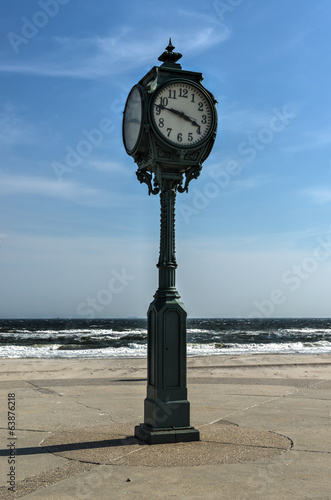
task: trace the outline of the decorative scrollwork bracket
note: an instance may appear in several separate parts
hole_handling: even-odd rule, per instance
[[[158,186],[157,182],[154,177],[154,181],[152,174],[146,171],[147,170],[142,170],[138,169],[136,173],[137,177],[140,182],[141,183],[145,183],[148,187],[148,194],[151,195],[151,194],[156,195],[158,194],[160,190]],[[152,183],[153,180],[153,185]],[[153,186],[154,183],[154,188]]]
[[[178,190],[180,193],[187,192],[188,192],[188,186],[191,180],[193,179],[197,179],[199,176],[202,169],[202,165],[197,165],[192,167],[187,171],[185,173],[185,177],[186,177],[184,186],[178,186]]]

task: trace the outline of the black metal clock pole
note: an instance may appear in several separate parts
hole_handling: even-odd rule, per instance
[[[161,212],[160,235],[160,251],[159,260],[157,266],[159,270],[159,287],[156,293],[156,298],[180,298],[176,288],[176,271],[177,265],[175,251],[175,204],[178,185],[182,183],[182,174],[173,175],[168,176],[164,172],[159,182],[161,190],[160,197]]]
[[[133,157],[138,166],[137,175],[139,182],[148,184],[149,194],[160,194],[161,212],[159,268],[159,285],[148,311],[147,395],[144,402],[144,422],[135,427],[135,436],[150,444],[190,441],[199,441],[199,431],[190,425],[190,404],[187,397],[186,362],[186,321],[187,315],[176,288],[175,221],[175,205],[177,192],[187,191],[190,181],[198,177],[204,160],[208,157],[216,137],[217,115],[214,96],[201,85],[202,74],[183,70],[177,62],[182,55],[173,51],[171,40],[166,50],[158,59],[164,63],[159,67],[153,67],[131,91],[128,97],[124,113],[123,128],[123,139],[127,153]]]
[[[148,315],[148,365],[147,396],[144,403],[144,423],[135,428],[135,436],[151,444],[199,440],[199,431],[190,426],[190,405],[187,399],[186,374],[186,312],[176,289],[175,276],[177,266],[175,252],[175,204],[177,188],[182,183],[182,174],[176,175],[163,173],[159,179],[161,208],[160,249],[159,261],[157,265],[159,269],[159,287],[149,308]]]

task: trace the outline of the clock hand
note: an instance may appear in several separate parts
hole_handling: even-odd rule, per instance
[[[177,114],[187,121],[191,122],[194,126],[198,127],[198,129],[197,133],[201,135],[200,126],[195,119],[190,117],[183,112],[176,110],[173,108],[164,108],[176,114]]]
[[[183,112],[175,109],[173,108],[165,108],[172,112],[178,115],[184,119],[184,120],[189,121],[193,124],[195,125],[196,124],[196,120],[195,119],[190,117]]]
[[[199,127],[200,130],[200,126],[196,121],[192,121],[191,119],[191,123],[195,126]],[[197,133],[200,134],[200,131]]]
[[[200,126],[196,121],[195,119],[190,117],[183,112],[175,109],[173,108],[168,108],[161,104],[161,105],[158,106],[162,109],[163,109],[167,110],[173,113],[178,115],[184,119],[184,120],[189,121],[195,126],[200,127]]]
[[[175,113],[182,117],[185,120],[191,122],[194,126],[198,127],[197,134],[201,134],[201,131],[200,126],[195,119],[191,118],[183,113],[183,112],[178,111],[172,108],[164,108]]]
[[[168,108],[165,106],[161,104],[156,107],[159,107],[161,109],[167,110],[173,113],[183,117],[185,116],[183,112],[180,111],[173,108]]]

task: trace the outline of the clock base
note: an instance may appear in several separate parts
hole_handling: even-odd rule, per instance
[[[193,427],[183,427],[163,428],[157,429],[149,426],[145,424],[141,424],[135,427],[135,437],[140,440],[145,442],[150,445],[157,444],[175,443],[184,442],[200,441],[200,432]]]

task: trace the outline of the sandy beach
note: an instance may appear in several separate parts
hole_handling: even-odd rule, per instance
[[[331,464],[330,417],[331,360],[329,355],[292,355],[263,355],[196,357],[188,359],[188,396],[191,406],[191,424],[200,430],[201,442],[149,446],[138,442],[133,436],[134,426],[143,421],[143,403],[146,393],[146,359],[4,359],[0,359],[1,397],[1,479],[0,498],[87,499],[155,498],[278,499],[284,496],[293,499],[331,499],[330,468]]]

